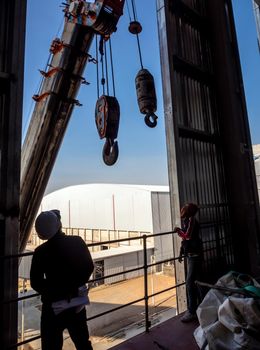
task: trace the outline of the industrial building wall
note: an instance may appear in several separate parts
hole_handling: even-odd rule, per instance
[[[260,236],[259,203],[257,194],[251,143],[234,22],[231,0],[157,0],[161,62],[163,82],[165,116],[171,205],[173,217],[178,217],[180,206],[187,202],[193,201],[199,204],[200,208],[199,216],[205,248],[204,275],[214,279],[232,267],[242,271],[257,274],[259,270],[258,251]]]
[[[151,192],[152,217],[153,233],[168,232],[172,230],[172,221],[171,216],[170,199],[169,192]]]
[[[143,252],[144,251],[140,250],[135,252],[123,254],[104,259],[104,274],[107,275],[113,274],[121,272],[125,272],[125,274],[104,279],[104,284],[109,284],[141,276],[143,275],[143,269],[128,273],[125,271],[132,269],[142,266],[144,262],[143,256]],[[153,253],[153,248],[148,248],[147,253],[147,263],[150,265]]]
[[[172,223],[170,202],[170,198],[169,193],[155,192],[157,193],[151,193],[152,211],[153,234],[154,233],[172,232]],[[156,262],[174,257],[173,234],[154,237],[154,258]]]
[[[80,228],[135,231],[152,232],[153,228],[151,196],[151,191],[156,191],[156,189],[163,191],[168,192],[168,186],[142,186],[120,185],[104,184],[87,184],[64,188],[47,195],[43,199],[40,207],[40,211],[57,208],[61,211],[63,227]]]

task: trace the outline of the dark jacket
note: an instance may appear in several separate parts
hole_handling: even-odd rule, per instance
[[[193,217],[189,217],[191,218],[186,218],[182,219],[182,221],[181,230],[178,231],[178,235],[183,238],[182,239],[180,254],[181,256],[184,255],[186,256],[191,254],[192,255],[202,255],[203,248],[202,244],[202,240],[200,238],[200,229],[198,221]]]
[[[81,237],[75,236],[67,236],[63,233],[59,232],[52,238],[35,249],[32,260],[30,275],[31,283],[31,287],[39,293],[42,297],[42,301],[48,303],[64,299],[68,299],[77,296],[79,287],[87,283],[93,271],[94,265],[89,251],[86,244]]]

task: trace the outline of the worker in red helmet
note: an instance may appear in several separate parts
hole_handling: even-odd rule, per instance
[[[187,311],[181,319],[182,322],[189,322],[197,318],[196,311],[198,305],[201,300],[201,294],[199,289],[195,283],[195,281],[200,279],[201,270],[203,253],[202,241],[200,235],[199,223],[195,217],[198,211],[198,206],[193,203],[187,203],[182,207],[180,212],[181,220],[181,228],[177,227],[176,226],[175,230],[182,239],[179,260],[180,263],[185,256],[187,263],[186,285],[187,303]]]
[[[86,244],[80,236],[68,236],[63,233],[61,229],[61,218],[59,210],[55,209],[54,210],[46,211],[40,213],[35,222],[35,227],[39,238],[46,241],[35,249],[32,260],[30,275],[31,283],[32,288],[38,292],[41,296],[42,302],[41,327],[41,332],[42,350],[61,350],[63,343],[63,330],[67,329],[77,350],[92,350],[86,319],[86,312],[85,305],[89,303],[86,285],[93,271],[94,266],[90,253]]]

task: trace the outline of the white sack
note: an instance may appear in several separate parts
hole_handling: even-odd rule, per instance
[[[198,308],[197,313],[200,325],[194,332],[194,336],[200,349],[211,350],[238,350],[242,349],[255,350],[260,350],[260,300],[246,297],[241,294],[229,294],[212,288],[207,294]],[[232,288],[238,288],[236,281],[232,273],[229,273],[218,280],[217,285]],[[260,285],[252,278],[253,285],[260,288]]]

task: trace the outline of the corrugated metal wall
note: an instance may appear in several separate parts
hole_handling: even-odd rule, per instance
[[[256,195],[256,188],[251,145],[237,45],[234,26],[231,1],[219,0],[206,1],[202,0],[157,0],[160,44],[164,94],[164,99],[170,187],[173,217],[177,216],[181,205],[192,200],[200,205],[199,217],[205,252],[204,270],[213,279],[229,269],[234,268],[246,271],[253,271],[257,264],[257,253],[256,248],[259,238],[259,205]],[[241,245],[245,240],[245,232],[249,241],[241,252]]]
[[[110,284],[124,280],[138,277],[143,275],[143,271],[142,269],[128,273],[127,274],[127,270],[133,269],[141,266],[144,264],[143,255],[143,250],[130,253],[124,253],[120,255],[104,258],[104,274],[107,275],[113,274],[121,272],[125,272],[125,274],[104,279],[104,284]],[[151,262],[151,257],[154,252],[154,248],[148,248],[147,253],[147,263],[150,264]]]
[[[153,233],[157,233],[168,232],[172,231],[172,221],[170,207],[170,200],[169,193],[152,192],[151,195],[152,209]],[[154,237],[154,261],[157,262],[161,260],[170,259],[173,257],[174,252],[173,235],[168,233],[167,235],[159,236]],[[160,270],[160,266],[157,266],[157,269]]]

